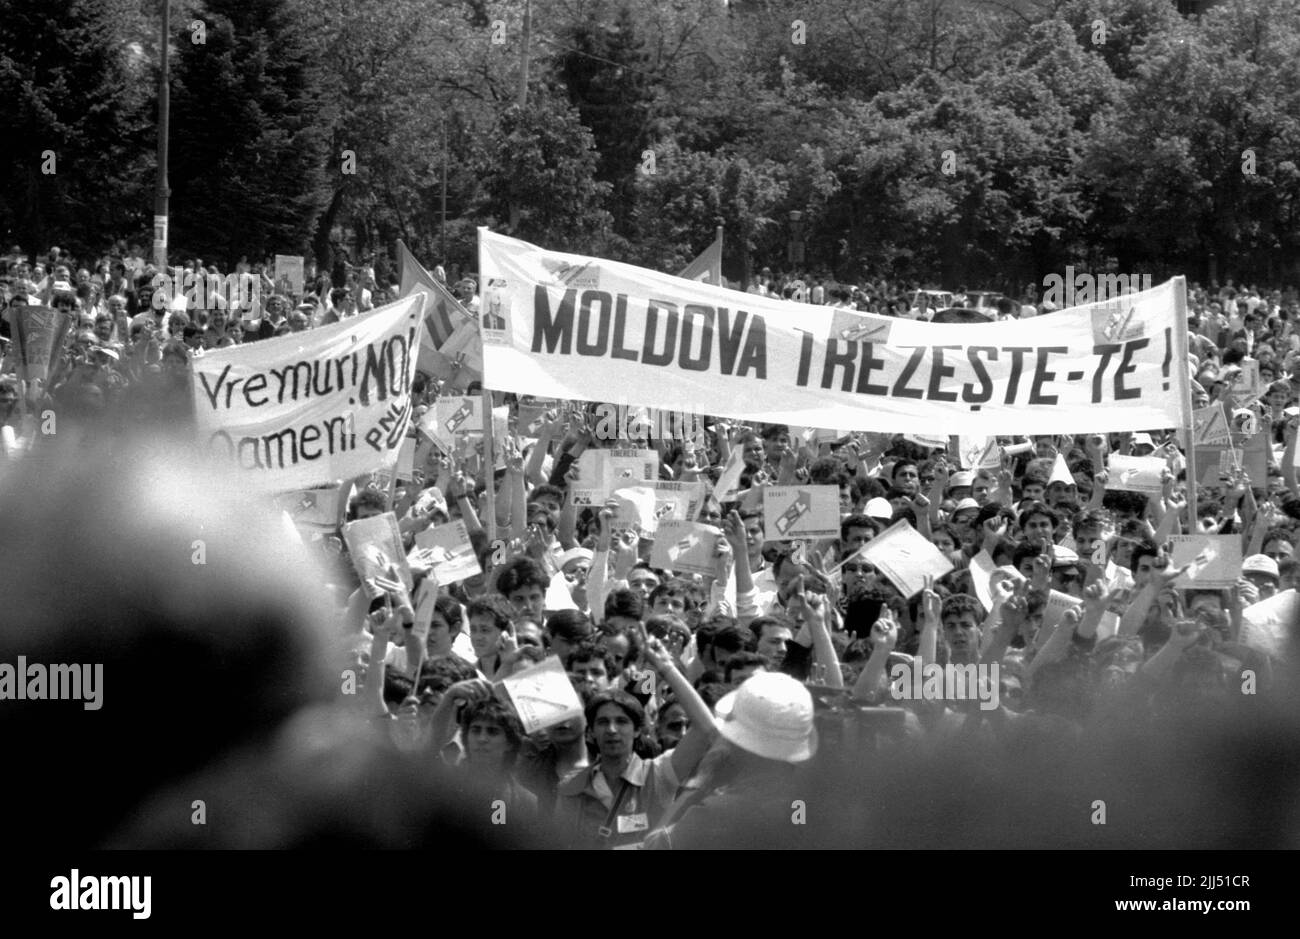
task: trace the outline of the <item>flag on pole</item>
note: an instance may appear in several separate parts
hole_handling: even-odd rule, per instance
[[[449,290],[426,270],[415,258],[400,238],[397,243],[400,284],[400,298],[404,298],[415,292],[426,293],[425,315],[426,323],[425,344],[435,351],[439,350],[451,336],[461,322],[472,318],[461,306]]]
[[[695,259],[677,275],[682,278],[709,283],[716,286],[723,286],[722,275],[722,251],[723,229],[720,225],[716,231],[715,240]]]
[[[482,377],[481,341],[476,318],[465,309],[443,283],[428,273],[399,238],[398,255],[401,298],[417,292],[425,295],[426,328],[423,334],[417,365],[419,369],[451,383],[453,390],[466,388],[470,382]]]

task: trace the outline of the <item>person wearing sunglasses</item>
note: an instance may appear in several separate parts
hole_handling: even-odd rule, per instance
[[[1078,555],[1069,549],[1056,544],[1051,550],[1052,560],[1051,565],[1051,584],[1053,589],[1076,598],[1082,599],[1085,579],[1085,574]]]
[[[843,593],[846,598],[851,596],[863,590],[868,590],[875,586],[877,580],[878,570],[872,564],[861,557],[857,556],[844,563],[840,569],[842,577]]]

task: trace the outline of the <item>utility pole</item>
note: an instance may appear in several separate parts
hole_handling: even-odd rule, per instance
[[[521,54],[521,68],[518,103],[521,108],[526,107],[529,69],[531,30],[531,0],[525,0]]]
[[[157,158],[153,247],[155,267],[165,272],[167,265],[169,212],[168,152],[169,132],[169,70],[170,0],[162,0],[162,15],[160,53],[160,67]]]

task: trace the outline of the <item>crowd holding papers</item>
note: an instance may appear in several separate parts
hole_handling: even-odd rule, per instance
[[[654,516],[660,522],[670,519],[675,520],[687,520],[696,518],[703,499],[705,483],[696,481],[690,482],[667,480],[653,480],[643,485],[655,491],[655,505]]]
[[[716,568],[715,560],[718,541],[722,536],[716,528],[695,521],[663,520],[659,524],[657,533],[651,551],[651,564],[681,574],[712,575]]]
[[[500,682],[514,707],[527,735],[582,715],[582,704],[558,656],[550,656],[534,666],[515,673]]]
[[[277,254],[274,258],[274,280],[276,292],[285,296],[300,297],[304,294],[304,258],[300,256],[286,256]]]
[[[1209,589],[1231,588],[1240,575],[1243,559],[1240,535],[1228,535],[1190,534],[1186,535],[1171,535],[1168,539],[1171,569],[1177,569],[1190,563],[1188,570],[1174,582],[1173,586],[1180,589],[1204,588]]]
[[[1193,412],[1194,440],[1197,445],[1207,444],[1213,445],[1230,443],[1232,436],[1222,402],[1216,402]]]
[[[413,579],[402,544],[402,540],[396,516],[391,512],[344,524],[342,531],[352,562],[367,596],[373,599],[383,596],[387,590],[409,591],[413,588]]]
[[[1124,490],[1157,496],[1161,494],[1163,489],[1162,473],[1167,469],[1166,461],[1157,457],[1139,457],[1111,454],[1108,459],[1106,489],[1111,490]]]
[[[694,518],[698,511],[703,495],[703,483],[653,480],[635,485],[625,485],[614,490],[610,497],[617,505],[612,522],[613,531],[631,530],[643,537],[653,537],[659,524],[667,520],[686,520]]]
[[[1277,656],[1295,611],[1294,584],[1292,505],[1273,494],[1209,493],[1200,505],[1177,477],[1177,447],[1163,430],[1176,421],[1215,479],[1244,465],[1263,490],[1270,443],[1284,428],[1232,432],[1242,414],[1215,402],[1193,422],[1189,403],[1210,398],[1180,374],[1187,353],[1182,282],[1104,304],[1012,323],[944,324],[871,317],[850,337],[842,326],[848,313],[810,304],[794,313],[783,302],[485,237],[482,324],[447,305],[444,285],[419,283],[407,299],[384,306],[384,287],[373,284],[378,309],[276,338],[215,346],[189,361],[203,439],[251,477],[247,489],[277,499],[276,519],[326,555],[329,593],[358,651],[371,647],[363,707],[376,730],[472,772],[487,768],[506,794],[542,781],[558,803],[556,766],[507,780],[518,751],[447,745],[456,732],[442,717],[471,703],[463,723],[515,727],[498,709],[509,700],[528,732],[544,731],[566,765],[589,754],[577,722],[566,735],[554,725],[578,717],[603,663],[606,684],[643,698],[645,728],[673,766],[706,737],[667,739],[675,705],[696,731],[707,730],[710,713],[744,723],[743,692],[778,677],[803,698],[838,684],[859,703],[886,703],[885,653],[1017,668],[1019,721],[1051,717],[1042,735],[1069,739],[1059,720],[1082,725],[1089,713],[1056,714],[1088,659],[1087,695],[1136,711],[1143,706],[1122,684],[1150,691],[1182,652],[1202,659],[1212,643],[1226,668],[1249,657],[1235,640]],[[1180,649],[1188,624],[1177,603],[1134,608],[1140,578],[1158,584],[1170,559],[1182,589],[1216,594],[1183,598],[1207,624],[1195,648]],[[466,363],[477,349],[491,373],[481,394],[466,396],[456,382],[413,376],[430,352]],[[668,429],[657,409],[560,396],[616,390],[621,401],[653,400],[691,415],[690,430]],[[1124,643],[1067,642],[1084,597],[1099,639],[1127,630]],[[15,335],[35,350],[61,327],[36,308]],[[834,640],[879,634],[883,614],[899,631],[872,652]],[[936,702],[917,710],[920,733],[945,723]],[[702,400],[733,411],[731,424],[696,416]],[[340,533],[358,578],[339,566],[337,537]],[[386,665],[408,671],[409,686],[384,680]],[[1150,498],[1100,492],[1092,483],[1104,469],[1109,488]],[[1090,433],[1114,411],[1119,434]],[[1038,668],[1069,652],[1071,670]],[[968,740],[997,737],[970,723]],[[983,622],[982,643],[967,635]]]
[[[611,494],[610,499],[615,505],[613,516],[610,523],[612,532],[631,531],[639,537],[649,538],[654,536],[657,526],[655,490],[647,486],[626,486],[616,490]]]
[[[415,547],[408,557],[431,569],[432,576],[441,584],[449,585],[480,574],[482,570],[475,554],[464,520],[456,519],[446,524],[434,526],[416,534]]]
[[[276,495],[275,500],[297,527],[333,533],[342,522],[345,514],[348,495],[342,484],[331,487],[295,491]]]
[[[765,537],[769,541],[783,541],[814,538],[837,537],[839,533],[839,489],[834,486],[806,485],[802,486],[767,486],[762,491]]]
[[[1001,449],[995,437],[971,437],[963,436],[959,437],[958,456],[961,466],[966,469],[976,470],[981,469],[997,469],[1001,461]]]
[[[1061,623],[1066,612],[1070,610],[1081,610],[1083,606],[1083,601],[1055,589],[1051,589],[1044,607],[1041,624],[1045,627],[1055,627]]]
[[[579,474],[578,480],[571,488],[574,505],[591,505],[603,503],[615,489],[658,479],[659,455],[652,450],[617,449],[611,450],[589,448],[582,453],[577,463]]]
[[[452,396],[439,398],[420,420],[419,428],[446,453],[454,452],[456,435],[474,432],[482,433],[483,428],[482,405],[481,398],[475,397]]]
[[[954,569],[950,560],[933,544],[921,536],[904,518],[864,545],[857,554],[885,575],[904,597],[914,596],[924,588],[927,577],[941,577]]]
[[[1264,391],[1260,370],[1260,361],[1250,358],[1243,358],[1240,363],[1241,371],[1232,387],[1232,393],[1243,406],[1257,400]]]
[[[992,557],[985,551],[981,550],[970,561],[968,568],[977,598],[986,610],[993,607],[993,589],[1000,580],[1009,579],[1014,583],[1023,582],[1026,578],[1010,566],[995,566]]]

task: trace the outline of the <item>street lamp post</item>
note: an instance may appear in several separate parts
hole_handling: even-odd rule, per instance
[[[154,230],[153,246],[155,267],[164,272],[167,265],[169,198],[168,165],[169,111],[169,48],[170,26],[170,0],[162,0],[161,48],[158,115],[157,170],[155,197]]]
[[[791,236],[789,244],[788,261],[792,264],[802,264],[804,260],[804,246],[803,235],[804,229],[803,212],[794,210],[789,213]]]
[[[518,93],[518,103],[521,109],[527,105],[527,87],[528,83],[531,36],[531,0],[525,0],[521,50],[520,79]]]

